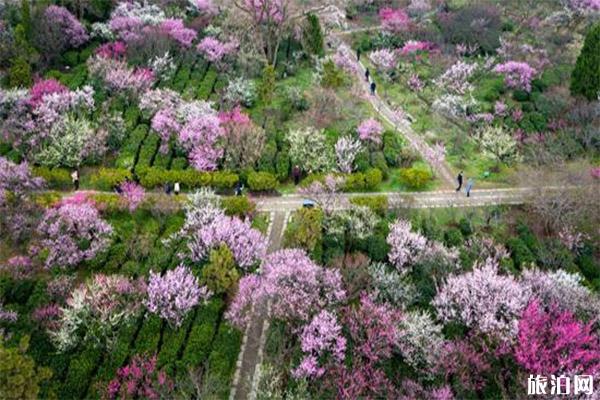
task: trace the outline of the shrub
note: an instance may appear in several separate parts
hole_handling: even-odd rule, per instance
[[[388,167],[385,156],[383,152],[374,152],[372,153],[371,154],[371,166],[378,169],[382,172],[383,178],[387,178],[388,174]]]
[[[32,74],[31,67],[28,61],[23,57],[17,57],[12,63],[11,67],[9,71],[8,76],[10,86],[15,87],[27,87],[31,85],[32,81]]]
[[[514,263],[517,268],[523,268],[521,266],[533,263],[537,260],[531,251],[523,241],[518,238],[514,237],[509,239],[506,243],[507,247],[511,254],[511,258],[513,259]]]
[[[310,12],[306,17],[306,24],[303,35],[304,37],[305,46],[309,54],[314,55],[321,57],[324,55],[323,35],[321,27],[318,16]]]
[[[84,398],[93,372],[94,372],[100,358],[100,349],[91,345],[81,353],[72,359],[69,365],[69,369],[63,387],[62,398]]]
[[[365,206],[370,208],[374,212],[383,217],[387,213],[388,205],[388,201],[387,196],[383,195],[377,195],[373,196],[358,196],[350,199],[351,203],[360,206]]]
[[[471,235],[473,232],[473,230],[471,222],[469,219],[462,217],[459,221],[458,225],[459,225],[460,232],[461,232],[463,236],[467,237]]]
[[[107,191],[113,190],[114,188],[122,183],[128,179],[132,178],[131,172],[126,169],[101,168],[92,176],[91,181],[92,185],[96,188]]]
[[[383,174],[379,169],[375,168],[371,168],[365,172],[365,190],[372,191],[376,190],[381,183],[383,179]]]
[[[410,188],[415,189],[422,189],[432,178],[431,173],[426,170],[418,168],[404,168],[400,170],[400,177],[403,183]]]
[[[460,230],[457,228],[452,227],[452,228],[447,229],[445,233],[444,234],[444,243],[449,246],[452,247],[456,247],[460,246],[463,242],[463,237]]]
[[[459,9],[457,12],[440,14],[438,21],[444,37],[446,41],[455,44],[467,43],[480,45],[479,46],[483,52],[490,53],[500,46],[499,39],[502,27],[501,22],[501,14],[499,9],[493,5],[479,4],[474,4]]]
[[[277,179],[274,175],[267,172],[253,172],[248,173],[247,182],[250,190],[255,191],[271,191],[276,188],[278,183]]]
[[[386,236],[379,234],[370,236],[367,240],[367,253],[370,259],[374,261],[384,262],[387,258],[390,248],[389,244],[387,243]]]
[[[243,217],[251,214],[255,211],[256,205],[248,197],[244,196],[231,196],[222,198],[221,205],[225,211],[225,214],[229,216],[234,216]]]
[[[44,179],[48,187],[52,189],[66,189],[71,188],[72,184],[70,173],[67,169],[59,168],[35,167],[33,169],[33,174]]]
[[[387,164],[392,167],[398,166],[400,160],[402,149],[402,142],[399,136],[393,131],[384,131],[383,136],[383,153],[385,160]]]
[[[67,65],[71,67],[75,67],[78,63],[79,52],[73,50],[69,50],[62,55],[63,62]]]
[[[225,293],[239,281],[239,274],[236,268],[236,264],[232,253],[226,245],[222,244],[217,248],[210,251],[208,264],[202,269],[202,281],[213,293],[218,294]]]
[[[167,183],[179,182],[185,187],[190,189],[210,186],[219,189],[232,189],[239,179],[238,175],[227,171],[201,172],[192,169],[180,170],[166,170],[162,168],[152,167],[144,167],[136,171],[141,183],[145,188],[150,189],[163,186]]]
[[[284,180],[288,177],[290,169],[290,159],[289,155],[287,151],[281,151],[277,153],[275,166],[277,177],[280,181]]]
[[[313,258],[320,259],[322,248],[322,231],[323,213],[321,209],[317,208],[312,209],[306,208],[301,208],[293,214],[290,222],[287,226],[285,231],[284,242],[286,247],[299,248],[303,248],[313,256]]]

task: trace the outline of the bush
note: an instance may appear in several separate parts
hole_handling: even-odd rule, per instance
[[[470,236],[473,232],[473,230],[471,222],[469,219],[462,217],[459,221],[458,226],[459,224],[459,229],[463,236],[466,237]]]
[[[370,167],[369,159],[369,155],[367,151],[362,151],[355,157],[354,164],[357,172],[363,172],[367,171]]]
[[[62,57],[64,63],[70,67],[74,67],[78,64],[79,60],[79,56],[78,52],[73,50],[68,50],[70,51],[65,52]]]
[[[226,215],[233,216],[244,217],[253,213],[254,213],[256,207],[255,203],[251,201],[248,197],[244,196],[230,196],[222,198],[221,202],[226,214]]]
[[[448,246],[452,247],[456,247],[461,246],[464,240],[461,231],[457,228],[452,227],[452,228],[447,229],[445,233],[444,234],[444,243]]]
[[[210,251],[208,263],[204,267],[202,270],[202,283],[206,285],[212,292],[218,295],[227,291],[239,281],[239,274],[236,268],[236,264],[232,253],[226,245],[223,244],[217,248]]]
[[[182,373],[186,377],[188,368],[193,368],[198,366],[207,360],[210,353],[211,345],[215,331],[216,324],[223,304],[220,299],[217,298],[212,300],[205,306],[198,309],[196,318],[190,332],[187,344],[180,361],[178,364],[178,373]]]
[[[515,101],[522,102],[526,102],[530,100],[530,93],[524,90],[519,89],[515,89],[513,93],[513,98]]]
[[[323,213],[321,209],[317,208],[310,209],[308,208],[302,208],[294,212],[289,223],[286,228],[284,238],[285,247],[303,248],[318,260],[320,258],[322,250],[322,229]]]
[[[274,160],[276,160],[277,154],[277,145],[275,140],[269,140],[264,147],[262,155],[258,163],[258,170],[263,172],[274,173],[276,172],[274,164]]]
[[[281,181],[285,180],[289,176],[290,168],[290,159],[289,155],[287,151],[281,151],[277,153],[275,166],[277,175],[277,178]]]
[[[426,170],[419,168],[404,168],[400,170],[400,177],[403,183],[410,188],[415,189],[420,189],[424,188],[427,183],[431,181],[432,177],[430,172]]]
[[[386,236],[378,234],[370,236],[367,240],[367,252],[370,259],[374,261],[384,262],[387,258],[387,254],[389,253],[389,244],[387,243]]]
[[[524,242],[518,238],[514,237],[509,239],[506,243],[507,247],[511,254],[511,258],[513,259],[515,266],[520,269],[525,265],[536,262],[536,258]]]
[[[132,178],[131,172],[127,169],[107,168],[101,168],[91,177],[91,182],[94,187],[106,191],[112,191],[114,187],[119,185],[123,182],[127,180]]]
[[[382,173],[384,179],[387,178],[388,174],[388,166],[386,162],[386,159],[383,152],[374,152],[372,153],[371,154],[371,161],[370,163],[373,168],[375,168],[379,169]]]
[[[257,172],[253,171],[248,174],[247,180],[248,186],[251,191],[270,191],[274,190],[277,186],[278,182],[276,177],[272,174],[267,172]]]
[[[215,398],[227,398],[229,394],[230,384],[231,378],[234,372],[237,358],[240,348],[242,336],[240,331],[234,329],[226,323],[222,323],[215,338],[213,346],[213,350],[210,354],[208,361],[208,381],[218,384],[213,387]]]
[[[38,176],[44,179],[48,188],[53,189],[68,189],[72,187],[72,182],[69,170],[61,168],[52,168],[52,169],[45,167],[34,167],[33,170],[34,175]]]
[[[400,160],[403,146],[401,139],[398,134],[393,131],[387,131],[387,130],[383,132],[383,154],[385,158],[386,163],[391,167],[395,167],[399,165]]]
[[[500,45],[499,39],[502,27],[501,14],[499,9],[493,5],[481,4],[474,4],[460,8],[457,12],[440,14],[438,20],[444,39],[448,42],[454,44],[467,43],[478,44],[483,52],[488,53],[494,52]]]
[[[11,67],[8,74],[8,78],[10,86],[15,87],[29,87],[32,82],[32,74],[31,67],[28,61],[23,57],[17,57],[12,63]]]
[[[388,208],[388,200],[387,196],[383,195],[376,195],[372,196],[359,196],[351,198],[351,203],[360,206],[365,206],[370,208],[374,212],[383,217],[386,215]]]
[[[329,60],[324,63],[322,68],[323,68],[321,80],[321,86],[334,89],[341,87],[344,83],[344,75],[341,69],[337,68],[333,61]]]
[[[71,360],[66,378],[63,385],[63,390],[62,397],[70,399],[80,399],[85,397],[93,372],[94,372],[101,355],[101,349],[96,347],[89,347]]]

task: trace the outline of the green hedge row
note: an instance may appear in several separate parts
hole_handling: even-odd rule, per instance
[[[140,124],[134,129],[125,141],[122,147],[119,155],[116,161],[116,165],[120,168],[133,168],[135,161],[135,157],[137,153],[139,147],[144,140],[148,132],[149,128],[146,124]]]
[[[134,347],[135,349],[135,354],[154,354],[157,350],[158,343],[161,335],[162,320],[155,314],[147,314],[142,326],[136,339]]]
[[[383,174],[378,168],[371,168],[363,172],[357,172],[349,174],[335,174],[338,176],[344,178],[344,183],[342,190],[346,192],[351,192],[372,191],[377,190],[383,179]],[[306,177],[302,182],[302,186],[307,186],[316,181],[323,181],[326,176],[322,174],[313,174]]]
[[[227,398],[229,394],[231,379],[235,370],[236,363],[241,344],[242,335],[240,331],[232,327],[228,324],[224,322],[220,326],[216,337],[213,344],[213,349],[208,360],[208,381],[214,384],[214,394],[218,398]]]
[[[205,172],[200,172],[192,169],[182,170],[167,170],[160,168],[150,167],[148,168],[141,168],[136,171],[142,185],[149,189],[161,187],[168,183],[180,182],[184,188],[190,189],[209,186],[218,189],[231,189],[237,183],[239,178],[237,174],[225,171]]]
[[[151,131],[145,139],[141,147],[137,163],[135,167],[136,168],[150,167],[152,163],[154,155],[157,152],[160,141],[159,135]]]
[[[106,191],[112,191],[114,187],[119,185],[127,179],[132,179],[132,174],[128,169],[108,168],[101,168],[94,172],[90,179],[91,184],[96,188]]]
[[[247,179],[247,183],[250,190],[259,192],[262,191],[270,191],[275,190],[278,184],[278,181],[275,175],[267,172],[257,172],[253,171],[248,174]]]
[[[180,351],[184,345],[186,334],[189,329],[193,319],[193,313],[189,313],[186,318],[186,319],[180,327],[174,329],[168,325],[163,334],[163,340],[159,355],[158,356],[158,364],[159,368],[165,368],[166,372],[171,376],[173,376]]]
[[[94,372],[102,356],[103,349],[93,344],[91,344],[71,360],[66,378],[62,386],[62,392],[60,398],[65,399],[81,399],[85,397]]]
[[[206,100],[210,96],[218,74],[216,70],[212,66],[207,72],[202,82],[197,90],[196,95],[198,99],[202,99]]]
[[[72,182],[69,170],[61,168],[55,168],[51,169],[46,167],[33,167],[33,174],[44,179],[46,183],[47,188],[54,189],[68,189],[72,187]]]
[[[374,195],[372,196],[358,196],[350,199],[350,203],[360,206],[364,206],[368,207],[373,211],[379,215],[383,217],[386,215],[388,208],[388,200],[387,196],[383,195]]]
[[[181,358],[177,363],[177,374],[182,377],[186,375],[188,368],[194,368],[200,365],[207,360],[210,354],[213,338],[215,334],[216,325],[223,307],[222,299],[214,298],[208,304],[197,311],[197,315],[189,335],[186,347]]]

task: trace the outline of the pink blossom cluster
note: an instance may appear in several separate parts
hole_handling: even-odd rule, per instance
[[[211,250],[223,243],[230,249],[238,266],[245,269],[249,268],[264,258],[267,246],[265,237],[257,230],[251,227],[249,222],[243,221],[236,217],[231,217],[220,214],[197,230],[193,232],[188,245],[191,255],[192,261],[199,261],[205,258]]]
[[[422,52],[427,52],[432,51],[436,49],[436,45],[434,43],[426,41],[420,41],[408,40],[404,45],[400,51],[401,56],[405,56]]]
[[[51,94],[56,93],[62,93],[68,91],[68,88],[56,80],[52,78],[51,79],[37,80],[31,88],[29,94],[29,104],[34,108],[40,105],[44,97]]]
[[[2,303],[0,301],[0,322],[16,322],[18,318],[18,313],[14,311],[10,311],[5,309]]]
[[[196,48],[208,61],[215,63],[222,61],[224,57],[229,55],[235,52],[240,44],[236,40],[232,40],[227,42],[223,42],[211,36],[207,36],[199,42]]]
[[[168,270],[162,277],[160,273],[151,272],[147,288],[147,295],[146,306],[150,312],[157,314],[174,326],[179,327],[187,313],[200,303],[208,299],[210,293],[206,287],[200,287],[197,279],[187,267],[180,265],[173,270]]]
[[[361,122],[357,129],[358,134],[360,139],[364,141],[369,141],[377,144],[381,142],[381,136],[383,132],[383,127],[376,119],[370,118]]]
[[[573,374],[598,376],[600,372],[600,339],[594,329],[592,323],[584,324],[578,321],[571,312],[559,310],[556,306],[552,305],[545,311],[539,302],[534,300],[524,310],[518,324],[517,344],[515,348],[515,357],[517,361],[528,373],[537,374]]]
[[[571,9],[583,13],[589,13],[600,12],[600,0],[568,0],[568,3]]]
[[[131,399],[142,398],[154,400],[165,398],[169,398],[174,388],[174,382],[169,378],[164,370],[158,370],[156,356],[145,357],[136,354],[126,366],[119,368],[115,378],[108,385],[106,392],[106,397],[111,400],[120,399]]]
[[[78,204],[63,204],[47,209],[43,218],[38,227],[38,232],[41,237],[41,244],[48,252],[45,262],[47,267],[56,266],[65,267],[74,266],[83,261],[91,260],[100,252],[106,249],[110,243],[110,237],[112,233],[112,227],[101,218],[96,208],[89,202]]]
[[[513,278],[509,276],[499,274],[497,261],[489,259],[482,264],[475,265],[473,271],[460,275],[450,276],[438,292],[433,302],[440,318],[445,322],[454,321],[459,322],[476,331],[491,335],[497,335],[510,338],[516,335],[518,328],[518,319],[521,312],[525,307],[529,299],[529,291]]]
[[[8,259],[4,265],[0,265],[0,271],[5,271],[12,275],[16,279],[21,279],[25,278],[29,276],[33,273],[33,261],[27,256],[18,255],[12,257]]]
[[[596,179],[600,179],[600,167],[593,167],[595,168],[591,168],[590,173],[591,176]]]
[[[346,344],[346,340],[342,333],[342,328],[337,319],[336,315],[326,310],[322,310],[319,314],[315,315],[309,324],[304,327],[300,336],[301,348],[305,355],[300,364],[292,373],[296,378],[305,377],[314,377],[318,378],[324,374],[325,369],[319,366],[319,358],[330,353],[333,362],[342,363],[345,356]]]
[[[505,79],[505,84],[509,87],[515,89],[520,89],[529,92],[531,91],[531,82],[537,73],[537,71],[528,64],[524,62],[510,61],[498,65],[494,68],[494,72],[504,75]]]
[[[70,46],[77,47],[88,41],[89,37],[85,28],[76,18],[73,14],[72,14],[64,7],[54,5],[50,5],[43,13],[47,23],[55,29],[59,30],[64,37],[68,39]]]
[[[384,7],[379,10],[379,18],[383,29],[393,33],[397,33],[404,32],[410,30],[412,24],[410,19],[408,15],[404,10],[400,9],[393,9],[388,7]]]
[[[295,326],[308,322],[315,313],[322,309],[339,303],[345,299],[346,294],[343,288],[341,276],[338,271],[323,268],[314,263],[302,249],[284,249],[268,255],[262,264],[259,273],[249,275],[242,278],[239,284],[239,289],[226,315],[231,322],[240,327],[244,327],[249,322],[251,305],[257,301],[269,300],[271,304],[271,313],[274,318],[287,321]]]
[[[411,74],[408,80],[407,79],[407,84],[411,90],[415,92],[419,92],[423,90],[425,86],[425,84],[420,78],[417,74]]]
[[[95,50],[95,54],[99,56],[104,58],[119,59],[123,59],[126,53],[127,47],[125,43],[121,41],[116,41],[114,42],[106,43],[101,45]]]
[[[445,160],[446,154],[446,149],[445,145],[441,142],[436,142],[433,146],[428,146],[425,150],[425,157],[428,162],[433,165],[438,165],[442,164]]]
[[[130,181],[125,181],[120,186],[120,196],[127,205],[130,212],[134,212],[142,202],[145,196],[145,192],[144,188],[140,185],[134,182]]]
[[[185,27],[183,20],[174,18],[163,20],[160,26],[161,31],[165,33],[182,46],[187,48],[191,46],[192,42],[196,39],[197,33],[195,30]]]
[[[390,231],[387,238],[387,242],[390,246],[388,257],[391,263],[400,271],[406,270],[404,268],[410,267],[412,263],[420,258],[427,248],[427,239],[418,233],[412,232],[412,224],[408,221],[399,219],[390,226]]]
[[[218,114],[221,124],[249,124],[251,121],[250,117],[246,114],[242,112],[240,106],[236,106],[229,111],[223,111]]]
[[[104,77],[107,84],[110,88],[116,91],[130,91],[135,94],[141,93],[151,87],[154,83],[155,77],[153,71],[147,68],[136,68],[134,69],[128,68],[123,64],[118,63],[112,68],[108,70],[106,76]]]
[[[37,177],[33,177],[28,162],[21,162],[20,164],[16,164],[3,157],[0,156],[0,194],[8,192],[20,199],[32,192],[43,188],[44,184],[44,179]]]
[[[283,0],[244,0],[244,5],[256,23],[265,24],[279,24],[283,22],[286,17],[286,7],[287,3]]]
[[[477,69],[478,67],[476,63],[466,63],[462,61],[458,61],[447,70],[436,80],[436,84],[441,88],[453,94],[459,95],[463,95],[472,90],[472,86],[469,81]]]
[[[353,55],[350,49],[347,45],[342,44],[338,48],[332,58],[333,61],[336,66],[351,74],[355,74],[359,72],[359,68],[358,64]]]
[[[58,304],[52,303],[38,307],[34,310],[31,315],[31,319],[39,324],[43,329],[54,330],[58,329],[59,325],[59,319],[62,315],[62,311]]]

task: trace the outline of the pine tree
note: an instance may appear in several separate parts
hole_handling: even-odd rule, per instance
[[[31,12],[29,0],[21,0],[21,23],[24,29],[25,37],[28,41],[31,40],[32,31],[31,18]]]
[[[315,55],[320,57],[324,56],[323,35],[319,19],[315,14],[311,13],[307,15],[307,21],[306,26],[304,32],[304,36],[305,46],[309,54]]]
[[[266,105],[270,105],[273,97],[276,81],[276,75],[275,68],[269,64],[264,67],[262,74],[262,80],[259,89],[259,93],[260,97],[265,104]]]
[[[571,93],[574,95],[582,95],[591,101],[597,99],[600,94],[600,23],[592,27],[587,34],[584,45],[578,58],[572,74],[571,85]]]

